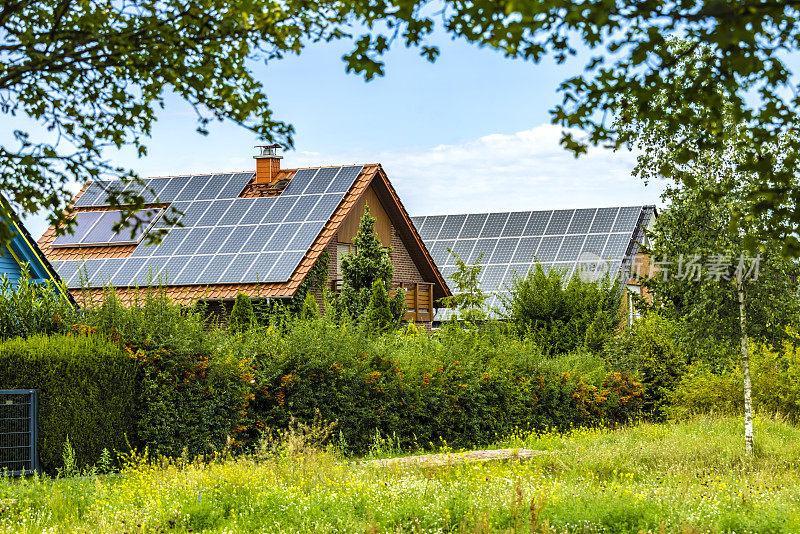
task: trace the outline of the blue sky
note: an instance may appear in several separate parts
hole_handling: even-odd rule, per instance
[[[559,82],[581,71],[583,63],[577,59],[558,66],[551,62],[537,64],[508,60],[495,51],[445,39],[439,42],[443,53],[433,65],[413,51],[398,47],[387,56],[387,75],[367,83],[346,71],[340,56],[348,50],[344,43],[314,45],[300,54],[253,68],[265,85],[277,118],[295,124],[295,150],[286,152],[283,167],[376,162],[383,164],[411,215],[468,212],[526,210],[658,203],[663,184],[645,185],[629,175],[635,161],[634,154],[597,149],[577,160],[558,145],[561,129],[549,125],[549,110],[561,100],[557,90]],[[193,110],[171,97],[154,129],[147,157],[138,160],[131,151],[106,154],[113,163],[128,166],[144,176],[253,169],[253,135],[231,124],[213,123],[208,136],[196,134]],[[41,215],[25,221],[36,238],[46,229]]]

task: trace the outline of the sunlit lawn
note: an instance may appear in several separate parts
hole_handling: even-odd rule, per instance
[[[800,532],[800,431],[788,424],[760,419],[756,423],[757,450],[754,459],[744,457],[742,427],[737,419],[707,418],[679,424],[643,425],[620,430],[578,430],[569,435],[517,436],[496,444],[500,447],[524,447],[548,452],[529,461],[458,464],[446,467],[381,466],[339,458],[336,454],[307,452],[300,456],[283,455],[264,460],[245,459],[190,466],[139,464],[114,477],[0,482],[0,532],[159,532],[163,531],[258,532],[640,532]]]

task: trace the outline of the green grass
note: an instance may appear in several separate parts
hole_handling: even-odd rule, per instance
[[[743,453],[743,424],[733,418],[704,418],[685,423],[656,425],[646,424],[619,430],[577,430],[568,435],[547,434],[514,436],[498,443],[497,447],[532,448],[549,452],[526,463],[488,463],[435,468],[417,467],[378,467],[361,462],[343,460],[334,454],[309,451],[299,456],[285,454],[264,460],[242,459],[184,466],[137,462],[118,477],[0,482],[0,532],[349,532],[800,532],[800,429],[780,422],[761,419],[756,420],[756,453],[751,459]]]

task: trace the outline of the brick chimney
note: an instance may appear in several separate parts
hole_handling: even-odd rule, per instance
[[[275,182],[281,167],[279,162],[282,158],[277,152],[280,147],[279,143],[270,145],[258,145],[255,147],[260,149],[260,153],[253,158],[256,160],[256,171],[255,184],[271,184]]]

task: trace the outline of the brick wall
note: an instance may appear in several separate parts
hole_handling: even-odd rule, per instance
[[[409,254],[394,226],[392,226],[392,249],[391,258],[394,268],[393,283],[406,282],[414,283],[425,282],[423,278]]]

